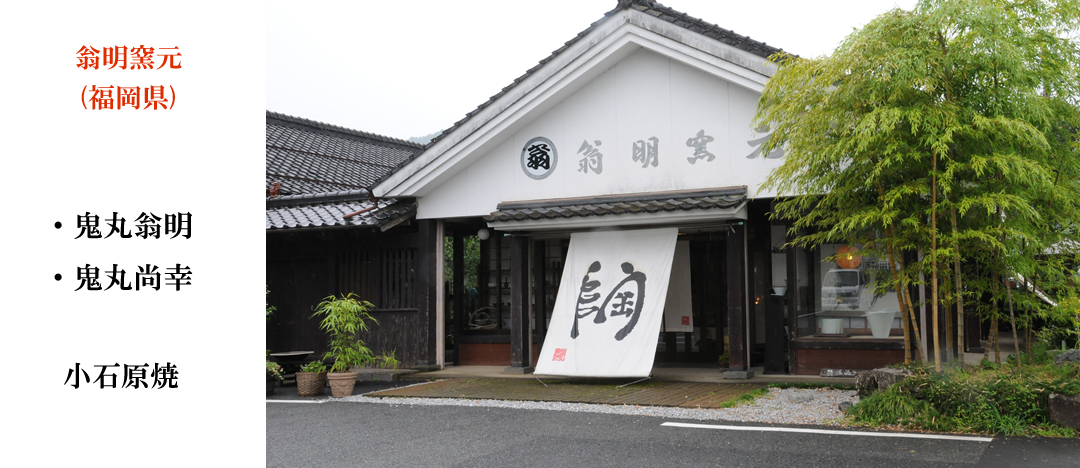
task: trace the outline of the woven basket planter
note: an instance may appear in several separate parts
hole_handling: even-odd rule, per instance
[[[328,373],[327,377],[331,388],[331,392],[332,396],[338,398],[350,396],[355,385],[359,372],[355,371],[350,372]]]
[[[323,396],[325,392],[325,388],[327,379],[327,372],[318,373],[308,372],[296,372],[296,381],[298,389],[298,394],[303,397],[310,396]]]

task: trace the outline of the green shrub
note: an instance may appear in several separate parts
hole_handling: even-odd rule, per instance
[[[876,393],[858,403],[850,408],[848,413],[856,422],[877,425],[908,424],[928,417],[933,419],[941,415],[927,402],[916,399],[911,395],[896,391],[893,387],[886,391]]]
[[[1049,421],[1048,398],[1051,393],[1080,394],[1080,366],[1073,365],[1065,366],[1041,365],[1018,367],[1012,364],[994,365],[985,362],[978,366],[951,367],[942,372],[935,372],[919,366],[911,367],[915,374],[884,392],[879,392],[861,401],[849,410],[850,420],[858,424],[887,425],[899,425],[925,430],[971,432],[1007,435],[1042,435],[1074,437],[1075,431],[1056,425]]]

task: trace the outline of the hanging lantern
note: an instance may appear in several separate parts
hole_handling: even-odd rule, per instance
[[[859,267],[861,263],[861,255],[856,247],[850,245],[839,248],[836,255],[836,262],[839,267],[845,269],[855,269]]]

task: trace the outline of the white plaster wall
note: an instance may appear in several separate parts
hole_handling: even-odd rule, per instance
[[[746,159],[753,149],[747,142],[761,136],[749,128],[759,94],[652,52],[639,49],[508,138],[484,156],[419,201],[418,218],[443,218],[485,215],[495,210],[499,202],[599,195],[723,187],[747,185],[750,197],[774,195],[756,190],[771,169],[779,165],[780,159]],[[538,180],[528,177],[521,168],[521,150],[530,139],[541,136],[553,141],[558,153],[558,163],[548,177]],[[603,161],[602,174],[579,172],[579,150],[585,140],[592,144],[599,139]],[[647,141],[651,137],[658,137],[658,166],[644,167],[632,158],[634,141]],[[714,138],[705,148],[716,157],[713,161],[697,160],[693,165],[686,159],[695,153],[686,142],[700,130]]]

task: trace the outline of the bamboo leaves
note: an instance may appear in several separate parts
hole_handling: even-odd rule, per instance
[[[1045,255],[1050,246],[1080,241],[1080,72],[1080,45],[1063,33],[1080,27],[1079,0],[985,0],[922,0],[912,12],[894,8],[849,36],[831,56],[806,60],[781,53],[772,58],[779,67],[764,89],[753,125],[768,125],[774,136],[760,149],[766,153],[783,146],[787,155],[784,164],[772,172],[762,187],[788,197],[776,204],[775,215],[790,220],[795,245],[810,247],[835,242],[867,244],[878,258],[890,257],[897,266],[903,252],[923,251],[925,256],[894,275],[892,287],[905,287],[921,272],[930,278],[931,308],[957,303],[964,297],[984,303],[966,307],[994,317],[1012,290],[1002,290],[988,272],[1037,278],[1050,289],[1075,288],[1070,267],[1077,253]],[[1030,292],[1018,291],[1014,305],[1038,313],[1038,300],[1023,297]],[[937,298],[940,282],[950,283]]]

